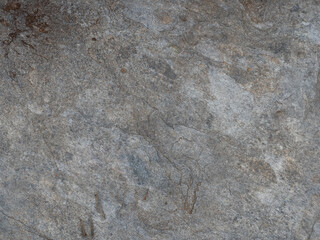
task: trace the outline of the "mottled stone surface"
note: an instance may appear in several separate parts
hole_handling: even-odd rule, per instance
[[[273,239],[320,240],[320,0],[24,0],[14,1],[0,0],[0,240],[61,240],[110,239],[221,240]]]

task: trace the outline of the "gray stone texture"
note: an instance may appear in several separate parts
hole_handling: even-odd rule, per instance
[[[83,240],[87,239],[218,240],[272,240],[288,239],[305,240],[320,240],[320,0],[24,0],[14,1],[0,0],[0,240]]]

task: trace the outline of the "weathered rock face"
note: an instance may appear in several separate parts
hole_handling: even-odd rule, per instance
[[[35,239],[73,240],[78,239],[174,239],[179,240],[210,239],[320,239],[320,22],[320,0],[314,0],[152,0],[27,0],[11,1],[1,0],[0,8],[0,239],[30,240]]]

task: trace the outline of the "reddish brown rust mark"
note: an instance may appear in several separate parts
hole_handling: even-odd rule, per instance
[[[15,11],[20,9],[21,5],[19,2],[15,1],[11,2],[8,3],[8,5],[7,3],[3,9],[4,11],[8,12],[12,10]]]
[[[24,44],[24,45],[29,47],[33,49],[34,49],[33,45],[30,44],[23,40],[20,41]]]
[[[45,15],[43,14],[38,14],[39,10],[38,9],[32,14],[28,14],[26,17],[26,26],[32,29],[35,27],[37,28],[39,32],[46,33],[48,33],[47,27],[48,29],[48,24],[44,22],[41,21]]]
[[[0,19],[0,23],[7,27],[11,26],[10,25],[8,22],[3,19]]]

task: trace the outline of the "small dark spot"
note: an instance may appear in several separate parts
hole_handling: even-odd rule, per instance
[[[39,30],[41,32],[48,32],[44,29],[46,28],[40,27]]]
[[[18,30],[17,31],[10,33],[9,36],[11,39],[11,41],[15,40],[20,33],[22,31]]]
[[[14,72],[10,72],[10,76],[12,79],[16,78],[16,73]]]
[[[124,68],[121,68],[121,73],[126,73],[128,71]]]
[[[238,219],[237,215],[235,218],[234,216],[233,222],[236,222]]]
[[[17,35],[16,33],[10,33],[9,36],[11,39],[12,40],[8,41],[9,45],[8,43],[9,46],[15,39]]]
[[[188,21],[187,20],[187,17],[185,15],[181,15],[183,16],[180,16],[180,20],[184,22]]]
[[[97,41],[97,39],[96,38],[92,38],[92,41]]]

